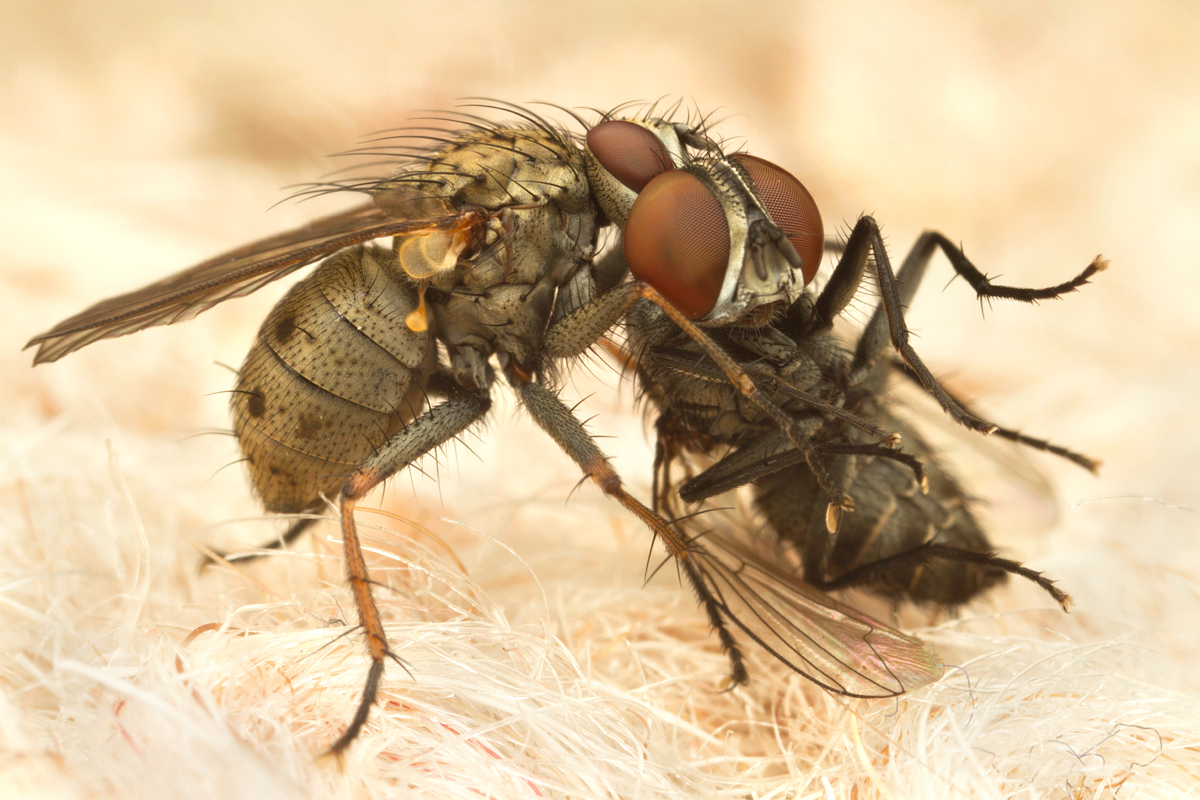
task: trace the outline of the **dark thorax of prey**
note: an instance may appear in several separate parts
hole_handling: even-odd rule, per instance
[[[664,451],[660,471],[660,504],[682,516],[675,493],[692,504],[748,483],[767,529],[800,553],[806,582],[829,588],[835,578],[933,542],[978,553],[990,553],[991,546],[970,508],[971,499],[914,427],[889,410],[888,385],[896,367],[884,359],[860,375],[850,372],[853,355],[832,331],[811,330],[814,294],[808,293],[771,326],[750,331],[733,328],[710,333],[817,445],[863,445],[863,453],[828,453],[824,464],[830,479],[855,500],[854,510],[839,517],[836,532],[827,530],[829,494],[772,419],[740,397],[686,336],[636,312],[630,314],[629,345],[638,355],[639,376],[647,397],[661,411],[656,425]],[[873,591],[950,605],[960,604],[1005,578],[1006,571],[994,565],[927,559],[878,570],[864,581]],[[902,451],[920,461],[920,472],[875,447],[874,438],[836,418],[830,418],[789,392],[793,386],[900,436]],[[671,467],[683,467],[694,476],[680,486],[671,476]],[[697,456],[721,455],[696,476]]]

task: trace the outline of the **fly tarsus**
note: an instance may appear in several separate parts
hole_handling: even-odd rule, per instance
[[[834,579],[819,583],[820,588],[831,591],[853,587],[874,585],[894,579],[897,571],[917,569],[935,559],[940,559],[972,564],[1024,578],[1036,584],[1050,595],[1064,612],[1068,613],[1073,602],[1072,597],[1056,586],[1056,582],[1014,560],[1002,557],[993,552],[979,551],[931,542],[927,542],[910,549],[855,568]]]

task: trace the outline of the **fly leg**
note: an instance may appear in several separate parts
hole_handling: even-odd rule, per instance
[[[742,651],[726,625],[723,611],[724,607],[708,587],[693,555],[694,545],[684,537],[666,520],[631,496],[624,488],[619,475],[583,425],[553,391],[511,363],[506,372],[521,401],[534,420],[582,470],[585,476],[595,481],[600,488],[643,522],[655,538],[663,543],[694,590],[731,663],[731,679],[734,684],[743,684],[748,678]]]
[[[1060,285],[1039,289],[995,285],[967,259],[961,250],[940,233],[928,231],[922,235],[903,263],[899,277],[893,272],[878,225],[871,216],[859,218],[847,241],[843,258],[816,304],[817,318],[830,322],[839,313],[855,290],[837,279],[845,263],[853,264],[860,280],[863,266],[871,263],[878,278],[881,301],[859,341],[851,368],[851,380],[861,377],[885,348],[885,333],[900,357],[921,384],[957,423],[986,435],[997,431],[997,426],[978,417],[967,410],[941,386],[911,346],[903,310],[911,300],[935,250],[940,248],[950,261],[956,273],[966,279],[980,298],[1003,298],[1032,303],[1044,299],[1051,299],[1076,290],[1108,264],[1099,256],[1077,276]]]
[[[341,492],[340,516],[348,578],[359,614],[360,624],[366,636],[371,665],[362,697],[352,720],[345,731],[331,746],[329,753],[339,755],[359,734],[377,697],[386,658],[400,661],[390,650],[378,609],[371,592],[371,584],[353,514],[356,504],[378,485],[422,456],[453,439],[481,418],[491,405],[487,392],[478,391],[452,398],[426,411],[389,439],[348,477]]]
[[[1090,278],[1107,267],[1107,262],[1098,256],[1084,271],[1071,280],[1058,286],[1041,289],[995,286],[969,261],[961,250],[940,233],[928,231],[920,236],[890,283],[896,287],[894,307],[907,308],[911,303],[935,251],[940,248],[950,261],[957,274],[965,278],[981,299],[995,297],[1028,302],[1059,297],[1089,282]],[[935,397],[946,408],[941,396],[950,398],[953,404],[991,428],[991,434],[1063,457],[1095,473],[1100,462],[1049,442],[980,419],[968,410],[966,404],[945,389],[925,370],[918,369],[902,358],[899,363],[900,371]],[[859,340],[851,369],[852,381],[859,380],[886,351],[889,335],[894,327],[892,316],[887,307],[887,295],[882,289],[886,278],[881,273],[880,284],[884,300],[876,309]],[[872,241],[878,237],[878,229],[873,220],[865,226],[866,217],[856,225],[855,234],[861,227],[874,230]],[[885,269],[889,266],[886,255],[881,259],[877,256],[878,269]],[[881,242],[871,244],[877,253],[883,252]],[[937,389],[930,389],[930,380]]]
[[[1098,472],[1102,462],[1044,439],[1029,436],[1019,431],[997,425],[992,435],[1038,450],[1050,453],[1070,461],[1094,474]],[[895,365],[899,373],[921,386],[919,377],[902,361],[896,361]],[[948,394],[964,408],[969,408],[966,402],[947,390]]]
[[[291,524],[283,534],[260,546],[258,550],[279,550],[288,547],[305,533],[314,524],[319,520],[314,515],[299,519]],[[234,554],[230,555],[222,552],[215,552],[222,561],[230,563],[243,563],[263,557],[267,553],[257,552]],[[201,563],[201,570],[215,563],[216,559],[207,555]],[[317,514],[319,507],[315,507],[306,513]]]
[[[1053,580],[1046,578],[1044,573],[1029,568],[1014,560],[1002,557],[993,552],[978,551],[930,541],[907,550],[858,567],[830,580],[816,581],[806,576],[806,580],[827,592],[859,586],[871,586],[889,580],[893,575],[909,573],[935,559],[961,562],[998,570],[1024,578],[1034,583],[1050,594],[1065,612],[1069,612],[1073,601],[1070,595],[1058,588]]]
[[[794,466],[805,461],[778,432],[772,432],[731,451],[714,464],[680,486],[678,493],[685,502],[698,503],[712,496],[750,484],[762,477]],[[823,456],[858,456],[884,458],[903,464],[911,470],[918,489],[923,493],[928,493],[929,485],[922,462],[917,458],[901,450],[870,443],[858,443],[837,440],[819,443],[814,447]],[[837,531],[836,525],[829,530]]]

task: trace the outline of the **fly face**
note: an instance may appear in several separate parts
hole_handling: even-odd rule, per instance
[[[811,195],[793,176],[770,162],[740,152],[726,157],[709,140],[677,127],[649,127],[630,120],[609,120],[596,125],[587,134],[589,173],[597,201],[605,215],[623,231],[623,254],[631,275],[655,287],[669,303],[701,327],[741,323],[755,315],[764,322],[774,304],[790,305],[816,273],[823,245],[822,223]],[[693,155],[685,142],[704,142],[704,149]]]

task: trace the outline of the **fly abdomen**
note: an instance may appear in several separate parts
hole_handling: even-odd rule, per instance
[[[921,546],[930,543],[983,554],[992,551],[988,540],[971,511],[970,499],[949,471],[934,458],[932,450],[911,426],[875,407],[872,420],[901,434],[905,449],[920,459],[929,485],[929,493],[922,493],[911,468],[902,462],[875,455],[837,455],[829,458],[828,473],[855,501],[855,511],[845,513],[835,534],[828,533],[825,522],[829,498],[803,462],[759,479],[756,484],[756,503],[778,537],[793,544],[803,556],[806,581],[819,586],[829,585],[858,570],[865,577],[861,585],[882,594],[947,605],[960,605],[1005,578],[1006,572],[993,566],[934,557],[890,560],[907,553],[919,554]]]
[[[312,510],[323,495],[336,498],[347,475],[391,435],[421,411],[425,402],[424,386],[437,361],[429,332],[414,332],[405,325],[406,317],[417,308],[417,292],[411,284],[395,279],[386,265],[395,258],[389,251],[373,247],[352,247],[329,258],[279,302],[265,321],[241,369],[232,402],[236,432],[255,488],[269,511],[284,513]]]

